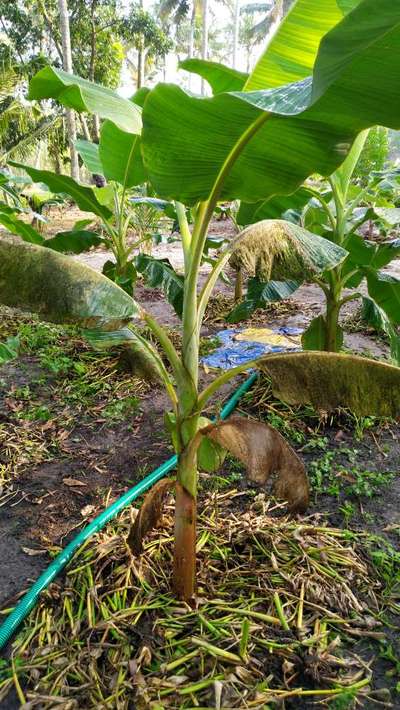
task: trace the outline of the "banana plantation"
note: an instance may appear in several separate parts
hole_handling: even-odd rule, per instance
[[[0,0],[0,708],[31,710],[278,710],[400,708],[400,0],[269,0],[264,4],[235,0]]]

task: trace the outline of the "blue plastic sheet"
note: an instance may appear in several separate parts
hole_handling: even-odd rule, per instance
[[[258,329],[263,342],[257,341],[256,337],[257,329],[241,328],[243,329],[228,329],[220,331],[216,334],[222,344],[212,353],[202,358],[202,363],[208,368],[230,369],[254,359],[270,353],[296,351],[301,350],[301,345],[295,341],[297,340],[294,336],[299,336],[303,331],[299,328],[286,326],[271,328],[262,328]],[[284,344],[277,345],[273,342],[277,340],[276,336],[289,336],[289,340]],[[244,339],[246,336],[246,331],[251,331],[253,340]],[[271,343],[266,342],[268,338],[267,330],[271,333]],[[294,338],[290,342],[290,336]]]

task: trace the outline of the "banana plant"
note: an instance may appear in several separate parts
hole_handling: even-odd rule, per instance
[[[238,216],[239,223],[251,224],[262,216],[271,218],[277,213],[287,214],[288,204],[297,209],[297,221],[310,230],[345,248],[348,254],[344,262],[324,274],[308,278],[322,289],[326,302],[325,313],[314,318],[302,337],[303,348],[310,350],[340,351],[343,343],[343,332],[339,323],[340,311],[345,304],[355,300],[362,301],[362,314],[365,320],[388,335],[393,360],[400,365],[400,337],[397,332],[397,327],[400,323],[398,304],[400,297],[400,280],[395,276],[384,273],[380,270],[400,255],[400,242],[398,238],[376,242],[368,241],[359,231],[369,220],[379,225],[380,231],[393,229],[400,221],[400,210],[389,203],[386,198],[380,199],[377,193],[384,176],[373,176],[363,187],[353,178],[368,135],[368,130],[360,133],[345,161],[326,181],[302,187],[291,196],[278,198],[254,205],[242,203]],[[249,281],[246,300],[237,306],[228,316],[228,322],[237,322],[249,316],[255,308],[262,307],[271,301],[289,297],[300,283],[284,280],[278,290],[261,272],[254,269],[248,270],[252,277]],[[360,283],[366,283],[368,296],[359,290]],[[282,271],[282,279],[290,279],[290,273]]]
[[[262,484],[275,469],[278,474],[278,494],[287,499],[292,510],[303,510],[308,502],[308,487],[304,467],[278,436],[266,426],[236,417],[225,423],[206,424],[200,415],[220,387],[245,369],[261,363],[253,362],[219,375],[202,390],[199,385],[199,350],[200,330],[208,300],[224,267],[233,254],[238,263],[251,264],[280,284],[283,266],[296,283],[311,275],[336,269],[348,255],[342,245],[323,239],[290,222],[267,220],[237,235],[223,251],[200,290],[199,269],[211,219],[218,201],[235,199],[255,201],[293,192],[313,173],[331,175],[345,159],[357,135],[369,125],[380,124],[400,128],[398,109],[400,56],[397,50],[400,39],[400,5],[389,0],[382,0],[377,13],[375,0],[324,0],[297,0],[241,90],[226,91],[206,99],[194,96],[173,85],[160,85],[148,93],[143,107],[141,145],[144,167],[159,198],[175,201],[181,233],[185,269],[183,287],[182,320],[182,352],[178,353],[164,328],[151,315],[138,308],[139,314],[158,340],[170,367],[161,371],[174,413],[167,419],[178,456],[175,517],[174,586],[177,596],[190,601],[195,591],[195,561],[197,470],[207,443],[220,454],[225,448],[246,462],[249,476]],[[32,98],[54,98],[77,110],[93,110],[110,119],[108,101],[93,102],[94,89],[86,102],[79,84],[61,85],[55,70],[45,69],[31,81]],[[398,387],[400,370],[379,363],[375,366],[389,368],[392,381]],[[194,223],[190,230],[184,205],[192,208]],[[164,489],[153,492],[155,507],[159,508]],[[346,392],[344,386],[336,399],[343,403]],[[149,526],[139,518],[139,527],[145,530]]]
[[[142,208],[142,204],[146,202],[146,198],[142,198],[140,207],[132,198],[131,190],[145,182],[145,176],[140,151],[140,136],[122,130],[109,119],[102,124],[99,145],[82,140],[77,140],[77,148],[85,165],[91,173],[102,175],[110,182],[106,187],[94,188],[83,185],[69,177],[14,162],[9,163],[15,167],[24,169],[34,182],[46,184],[52,192],[66,194],[72,197],[79,208],[96,216],[101,221],[101,232],[80,228],[58,233],[53,239],[44,239],[40,234],[29,231],[26,240],[62,252],[80,253],[101,244],[111,251],[115,260],[108,260],[103,267],[103,272],[128,292],[132,293],[137,277],[137,271],[134,259],[135,252],[143,247],[153,236],[149,233],[137,233],[137,238],[132,243],[128,243],[128,232],[134,225],[135,213]],[[166,201],[157,200],[155,208],[151,198],[147,198],[149,209],[155,210],[159,216],[168,204]],[[15,219],[11,230],[24,238],[23,229]]]
[[[64,253],[81,253],[102,244],[113,253],[113,260],[109,260],[104,264],[103,273],[129,293],[133,293],[139,271],[148,276],[148,271],[136,257],[137,252],[150,251],[155,231],[161,217],[171,206],[170,202],[144,195],[140,197],[132,196],[132,188],[143,185],[145,178],[139,147],[134,148],[140,137],[122,131],[110,121],[105,121],[102,126],[99,145],[82,140],[76,142],[78,152],[90,172],[107,177],[108,185],[100,188],[94,188],[80,184],[68,176],[62,175],[14,162],[10,164],[25,171],[34,182],[46,184],[56,194],[70,195],[81,210],[92,213],[100,220],[101,230],[94,231],[88,227],[94,220],[89,218],[80,220],[72,230],[61,232],[47,240],[38,230],[20,220],[15,212],[11,216],[9,207],[6,215],[0,206],[0,222],[10,231],[28,241]],[[134,241],[128,242],[128,233],[131,229],[135,235]],[[113,155],[112,162],[106,158]]]
[[[132,197],[132,189],[145,184],[146,178],[140,150],[141,104],[147,93],[142,91],[129,102],[125,101],[112,91],[102,88],[100,93],[96,86],[58,70],[45,68],[42,73],[51,81],[53,89],[58,97],[64,90],[77,91],[76,98],[88,111],[99,98],[106,104],[102,114],[105,119],[101,128],[99,145],[85,140],[76,140],[76,147],[86,168],[93,174],[103,176],[109,184],[98,189],[83,185],[67,176],[10,161],[10,165],[25,171],[33,182],[47,185],[54,195],[61,194],[70,196],[81,210],[90,212],[100,220],[101,230],[95,231],[79,226],[70,231],[61,232],[51,239],[44,239],[37,230],[25,228],[16,216],[11,220],[8,214],[4,219],[0,210],[0,220],[12,233],[17,234],[27,241],[38,244],[57,251],[79,253],[102,244],[112,251],[114,260],[107,260],[102,272],[131,294],[137,278],[138,269],[133,256],[148,244],[153,235],[150,229],[144,229],[139,214],[146,210],[151,213],[152,219],[150,226],[156,224],[166,208],[170,206],[167,201],[144,196],[137,199]],[[128,231],[133,228],[136,236],[132,243],[128,243]],[[86,220],[86,226],[93,220]]]
[[[356,217],[356,212],[368,194],[368,187],[352,185],[352,178],[369,132],[365,131],[358,136],[349,155],[340,168],[327,180],[333,197],[328,201],[316,190],[315,197],[325,218],[326,226],[323,230],[324,235],[347,250],[349,255],[342,264],[317,281],[324,293],[326,301],[326,313],[313,320],[303,336],[303,344],[306,349],[336,351],[341,348],[343,341],[343,332],[339,324],[340,309],[347,303],[361,298],[365,317],[374,325],[387,332],[390,340],[392,356],[400,365],[400,338],[395,330],[400,323],[398,304],[400,296],[400,280],[381,271],[393,259],[400,255],[400,240],[396,239],[375,243],[365,240],[357,231],[372,215],[373,210],[361,210],[362,214]],[[400,211],[395,208],[389,209],[375,208],[384,220],[394,220],[394,224],[400,221]],[[366,280],[368,296],[364,296],[357,288]],[[307,221],[307,210],[304,217]]]

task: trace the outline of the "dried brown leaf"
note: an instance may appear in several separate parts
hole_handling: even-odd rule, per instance
[[[136,660],[135,659],[131,659],[130,661],[129,659],[128,665],[129,673],[132,679],[135,679],[137,672],[138,668],[138,664]]]
[[[96,506],[89,504],[82,508],[80,512],[83,517],[86,517],[90,515],[94,512]]]
[[[148,532],[156,526],[161,516],[164,501],[167,494],[175,484],[174,479],[162,479],[153,486],[147,494],[127,538],[128,544],[134,555],[140,555],[143,551],[143,539]]]
[[[63,479],[63,484],[70,487],[87,486],[87,484],[77,479],[71,478],[67,478]]]
[[[152,654],[150,649],[148,646],[144,645],[141,649],[137,658],[137,664],[141,666],[149,666],[151,663],[152,658]]]
[[[35,556],[47,554],[47,550],[43,549],[34,549],[26,547],[21,547],[22,551],[26,554],[30,556]]]
[[[247,473],[250,480],[262,485],[266,483],[273,473],[277,474],[274,490],[277,497],[287,500],[292,511],[303,511],[307,508],[309,499],[309,487],[304,465],[294,451],[274,428],[265,423],[234,416],[229,419],[203,429],[202,433],[212,440],[228,450],[234,456],[244,463],[247,468]]]

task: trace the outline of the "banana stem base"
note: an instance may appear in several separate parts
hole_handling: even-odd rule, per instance
[[[178,481],[176,487],[175,537],[173,580],[173,585],[176,596],[180,599],[188,602],[193,598],[195,591],[196,567],[196,556],[195,552],[196,544],[196,501],[183,487]]]

